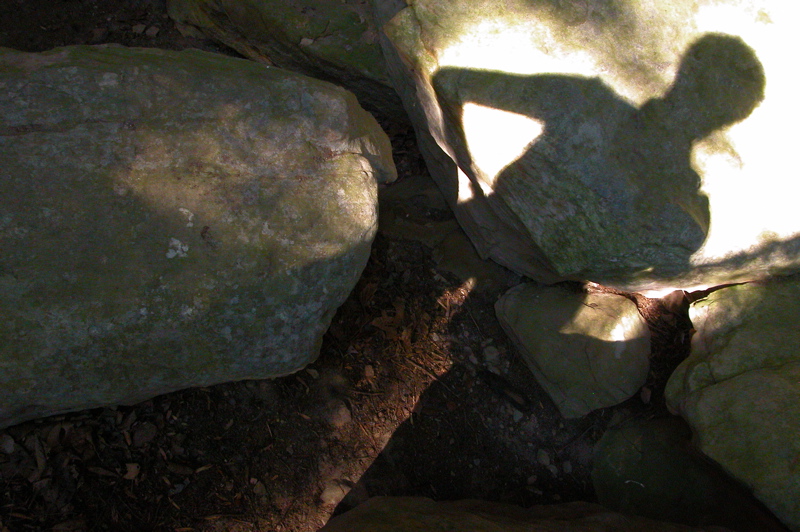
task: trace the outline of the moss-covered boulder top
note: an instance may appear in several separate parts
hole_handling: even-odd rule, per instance
[[[245,56],[260,62],[286,68],[340,84],[353,92],[368,109],[402,120],[406,117],[400,101],[390,84],[379,40],[380,31],[374,20],[371,2],[362,0],[239,0],[235,2],[215,0],[168,0],[168,13],[183,32],[212,38],[236,50]]]

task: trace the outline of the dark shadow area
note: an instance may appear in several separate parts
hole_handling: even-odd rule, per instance
[[[537,383],[506,337],[483,295],[470,295],[453,308],[444,345],[451,358],[451,366],[424,390],[408,419],[401,424],[352,492],[336,509],[337,514],[359,504],[364,496],[389,495],[423,496],[438,500],[476,499],[507,502],[525,506],[573,500],[594,500],[593,489],[587,477],[592,445],[603,431],[610,417],[610,411],[599,411],[577,420],[564,420],[547,394]]]
[[[452,365],[431,382],[421,395],[409,418],[398,427],[375,460],[334,512],[336,516],[375,496],[423,496],[439,501],[473,499],[514,504],[523,507],[573,501],[602,502],[612,509],[664,520],[664,504],[654,504],[651,512],[645,512],[636,497],[630,498],[598,500],[592,478],[597,443],[606,431],[652,421],[677,426],[680,436],[654,451],[633,440],[630,445],[642,452],[643,466],[658,454],[669,453],[694,464],[692,471],[703,483],[692,488],[704,496],[696,499],[667,488],[665,492],[675,498],[667,513],[672,521],[693,526],[721,525],[737,531],[780,532],[787,530],[747,488],[732,479],[716,464],[693,449],[688,425],[681,418],[671,415],[664,404],[664,387],[673,370],[688,355],[693,327],[687,315],[689,301],[681,291],[663,300],[647,299],[640,295],[619,293],[636,301],[652,333],[651,369],[641,393],[620,404],[574,419],[564,419],[545,390],[541,387],[506,336],[482,293],[471,294],[452,309],[446,342]],[[657,484],[681,483],[670,470],[652,472]],[[586,290],[576,283],[561,283],[562,290],[580,292]]]

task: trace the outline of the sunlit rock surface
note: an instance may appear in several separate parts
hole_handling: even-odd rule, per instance
[[[0,426],[58,412],[135,401],[180,388],[243,379],[284,375],[302,368],[317,356],[322,335],[364,268],[377,225],[377,182],[396,178],[388,139],[351,93],[333,85],[248,61],[195,51],[176,52],[105,46],[60,48],[37,55],[0,49],[0,326]]]
[[[480,254],[534,279],[549,282],[562,278],[587,279],[624,289],[656,292],[708,286],[797,270],[800,265],[800,219],[790,190],[796,180],[793,141],[784,128],[800,119],[786,44],[794,41],[797,4],[767,0],[586,2],[466,1],[419,0],[405,6],[389,1],[375,2],[385,35],[382,42],[390,73],[410,115],[429,168]]]
[[[695,528],[611,512],[599,505],[583,502],[535,506],[527,509],[507,504],[472,500],[441,502],[419,497],[374,497],[358,507],[332,519],[319,532],[419,532],[442,531],[499,532],[594,532],[608,531],[623,532],[639,532],[645,530],[655,532],[685,532],[705,530],[723,532],[728,529],[717,527]]]
[[[666,393],[669,407],[684,417],[693,429],[696,443],[700,450],[717,462],[733,476],[751,487],[756,495],[781,519],[794,530],[800,530],[800,329],[797,322],[800,315],[800,277],[793,276],[764,283],[753,283],[719,289],[691,306],[690,315],[696,333],[692,340],[692,353],[673,374],[668,383]]]
[[[626,298],[613,294],[571,292],[560,287],[543,287],[533,282],[515,287],[507,292],[495,305],[497,316],[503,328],[519,349],[522,356],[539,383],[548,393],[564,417],[571,418],[580,417],[596,409],[615,405],[633,396],[646,381],[649,368],[650,334],[646,323],[639,314],[635,304]]]
[[[226,0],[167,0],[168,12],[181,31],[199,33],[223,43],[249,58],[337,83],[354,92],[364,106],[399,120],[407,120],[402,105],[388,78],[370,3],[361,0],[238,0],[234,2]]]

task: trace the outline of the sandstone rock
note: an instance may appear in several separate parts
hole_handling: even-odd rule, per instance
[[[697,332],[693,338],[691,355],[678,367],[669,380],[666,392],[669,407],[684,417],[695,433],[695,443],[700,450],[749,487],[777,516],[794,530],[800,530],[800,330],[797,326],[797,318],[800,313],[800,278],[794,276],[763,283],[753,283],[723,288],[692,304],[690,316]]]
[[[719,527],[694,528],[611,512],[599,505],[582,502],[537,506],[527,509],[506,504],[469,500],[450,502],[436,502],[425,498],[403,497],[374,497],[352,510],[330,520],[319,532],[388,532],[392,531],[415,532],[426,532],[434,530],[451,530],[479,532],[637,532],[645,530],[655,532],[684,532],[704,530],[722,532],[727,529]]]
[[[364,268],[377,225],[377,182],[395,178],[388,139],[350,93],[333,85],[248,61],[196,51],[175,52],[102,46],[61,48],[36,55],[0,49],[0,355],[0,426],[54,413],[118,403],[131,403],[175,389],[242,379],[275,377],[296,371],[317,357],[322,335]]]
[[[650,334],[634,303],[621,296],[603,293],[586,294],[569,291],[560,287],[543,287],[534,283],[527,283],[516,287],[507,292],[495,305],[497,316],[503,328],[516,345],[539,383],[548,393],[564,417],[571,418],[583,416],[593,410],[615,405],[633,396],[645,382],[649,368]]]
[[[354,92],[364,106],[403,121],[408,121],[402,104],[389,82],[370,4],[360,0],[300,0],[289,2],[277,0],[168,0],[168,12],[182,31],[212,38],[257,61],[301,72],[311,76],[337,83]]]
[[[623,7],[607,2],[452,1],[418,0],[405,7],[389,0],[376,2],[386,36],[382,41],[390,75],[408,110],[428,166],[479,253],[536,280],[549,283],[562,278],[589,280],[631,291],[656,291],[709,286],[800,269],[800,223],[792,194],[785,194],[787,174],[794,167],[791,143],[784,135],[767,134],[780,124],[796,122],[800,116],[792,91],[784,44],[792,41],[798,6],[762,0],[626,2]]]
[[[632,419],[620,426],[607,430],[595,447],[592,474],[593,483],[599,502],[611,510],[658,520],[685,524],[694,526],[711,523],[739,530],[777,531],[783,528],[752,496],[745,488],[731,479],[690,446],[691,430],[680,418],[673,417],[662,419]]]

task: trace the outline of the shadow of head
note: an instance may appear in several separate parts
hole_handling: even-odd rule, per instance
[[[661,101],[673,114],[673,119],[678,119],[691,137],[700,138],[720,128],[740,121],[748,117],[763,99],[766,80],[763,68],[754,51],[738,37],[721,34],[709,33],[696,40],[686,52],[680,64],[674,83]],[[652,101],[646,104],[645,108],[656,103]]]

